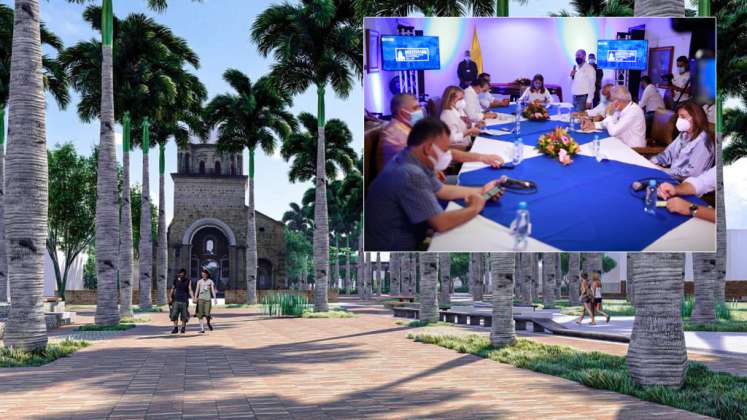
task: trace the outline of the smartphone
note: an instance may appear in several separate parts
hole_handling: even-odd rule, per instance
[[[502,188],[500,184],[499,184],[494,187],[482,195],[483,200],[490,200],[500,192],[501,192]]]
[[[515,167],[516,166],[512,163],[514,162],[504,162],[499,169],[514,169]]]

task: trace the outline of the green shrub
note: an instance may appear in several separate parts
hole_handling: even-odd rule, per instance
[[[267,315],[275,317],[282,316],[301,317],[308,305],[308,300],[305,294],[286,292],[273,292],[265,295],[262,300],[263,312]]]
[[[715,313],[717,318],[723,320],[733,320],[732,313],[732,307],[736,309],[735,301],[731,303],[718,303],[715,307]]]
[[[626,357],[597,352],[583,352],[570,347],[544,344],[521,338],[513,345],[496,348],[491,346],[488,337],[480,335],[456,336],[444,336],[424,334],[411,334],[407,337],[418,342],[437,345],[463,353],[468,353],[518,367],[561,377],[581,383],[588,387],[608,390],[633,396],[637,398],[719,418],[747,420],[747,378],[724,373],[713,372],[700,363],[690,362],[683,388],[676,390],[660,386],[643,387],[634,383],[627,372]]]
[[[83,325],[78,328],[78,331],[122,331],[137,327],[134,323],[120,323],[113,325],[103,325],[89,324]]]
[[[681,315],[683,318],[687,318],[691,317],[694,306],[695,300],[691,294],[682,298],[681,303]]]
[[[22,351],[0,346],[0,368],[9,367],[34,367],[43,365],[51,362],[57,359],[68,356],[81,348],[87,347],[90,343],[83,341],[76,341],[67,339],[58,343],[48,344],[43,350],[31,352]]]
[[[142,308],[138,306],[137,307],[133,307],[133,312],[138,313],[159,313],[164,311],[163,306],[159,306],[155,305],[157,306],[152,306],[149,308]]]
[[[145,323],[150,322],[150,318],[148,317],[124,317],[120,319],[120,323],[123,324],[134,324]]]
[[[352,318],[356,316],[354,314],[347,311],[341,310],[332,310],[325,312],[315,312],[308,310],[306,310],[301,317],[306,318]]]

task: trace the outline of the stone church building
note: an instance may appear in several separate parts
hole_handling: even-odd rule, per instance
[[[193,139],[187,147],[178,149],[177,173],[171,173],[174,185],[173,219],[168,228],[169,274],[171,283],[181,268],[186,269],[190,278],[197,279],[203,267],[208,269],[219,290],[219,296],[223,296],[225,290],[246,289],[247,208],[245,201],[248,179],[243,173],[242,153],[218,153],[214,138],[216,134],[212,133],[208,143]],[[256,212],[256,224],[258,260],[257,289],[280,289],[286,287],[283,224],[259,212]]]

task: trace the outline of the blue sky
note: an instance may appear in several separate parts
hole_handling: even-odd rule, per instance
[[[231,90],[222,79],[222,73],[229,67],[237,68],[255,79],[269,71],[271,60],[258,56],[249,36],[249,29],[256,16],[269,5],[279,3],[279,0],[206,0],[199,2],[184,0],[171,0],[169,9],[159,15],[146,9],[144,0],[114,0],[115,15],[122,17],[134,12],[145,13],[171,28],[176,35],[184,38],[201,58],[201,68],[195,71],[207,88],[210,97]],[[291,184],[287,181],[288,164],[278,157],[259,154],[256,161],[255,199],[258,210],[279,220],[291,201],[299,202],[304,191],[310,187],[311,183]],[[60,111],[54,101],[48,98],[47,122],[47,136],[50,147],[71,141],[80,153],[89,154],[99,137],[98,122],[91,124],[82,123],[74,111],[79,98],[74,93],[71,104],[66,111]],[[65,0],[41,1],[42,18],[48,28],[61,37],[66,46],[98,36],[82,19],[83,5],[70,4]],[[727,211],[729,228],[747,228],[747,158],[725,169]],[[363,146],[363,128],[362,117],[363,89],[359,86],[344,100],[327,93],[327,118],[339,118],[346,122],[354,135],[354,148],[360,152]],[[567,0],[531,0],[524,7],[512,0],[510,6],[511,16],[544,16],[564,8],[571,10]],[[294,98],[293,113],[316,112],[316,97],[312,90]],[[151,195],[154,202],[158,203],[158,159],[150,158]],[[141,153],[136,150],[131,157],[132,183],[140,183],[142,178]],[[173,183],[167,177],[166,188],[166,208],[167,220],[171,220],[173,208]],[[166,170],[170,173],[176,170],[176,146],[171,142],[167,148]],[[121,163],[121,145],[116,152]],[[12,0],[0,0],[12,7]],[[740,105],[730,100],[732,106]]]

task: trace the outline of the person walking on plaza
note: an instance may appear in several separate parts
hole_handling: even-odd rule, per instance
[[[203,319],[206,320],[208,328],[212,331],[213,327],[211,324],[211,300],[214,299],[217,306],[217,295],[215,291],[215,287],[208,271],[203,269],[201,273],[202,277],[197,283],[195,292],[197,308],[196,311],[196,317],[198,318],[200,326],[200,333],[205,333]]]
[[[602,311],[602,285],[600,277],[600,272],[594,270],[591,288],[593,296],[593,305],[592,307],[594,315],[599,314],[606,316],[606,322],[609,323],[610,319],[610,315]],[[591,324],[594,324],[593,320]]]
[[[186,327],[189,317],[189,312],[188,307],[190,298],[194,299],[194,295],[192,289],[190,280],[186,275],[186,270],[181,268],[169,294],[169,302],[171,307],[170,318],[173,323],[174,327],[171,333],[176,335],[179,331],[183,334],[186,332]],[[179,319],[181,319],[182,325],[180,331],[178,326]]]
[[[582,313],[576,321],[577,324],[581,324],[584,318],[586,312],[588,312],[591,319],[591,325],[596,325],[595,320],[595,316],[593,310],[593,295],[589,284],[588,277],[588,273],[581,273],[580,297],[583,305]]]

